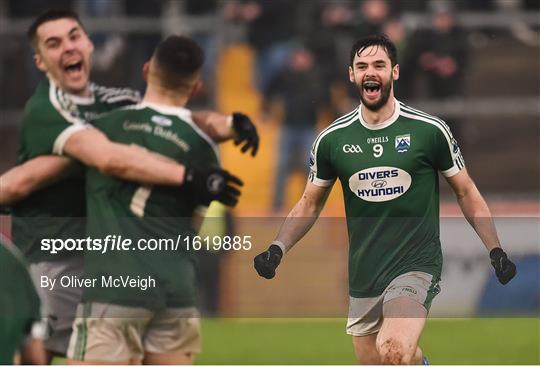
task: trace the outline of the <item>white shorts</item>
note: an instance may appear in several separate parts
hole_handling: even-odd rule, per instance
[[[434,279],[432,275],[424,272],[413,271],[401,275],[395,278],[386,288],[381,295],[374,297],[359,298],[349,297],[349,312],[346,330],[347,334],[355,336],[363,336],[376,333],[380,330],[383,319],[383,304],[391,300],[400,297],[408,297],[416,301],[429,311],[432,299],[439,293],[440,289],[438,283],[438,279]],[[404,313],[403,317],[408,317]]]
[[[78,305],[77,317],[73,326],[73,331],[69,345],[68,358],[79,361],[102,362],[107,362],[111,363],[132,360],[142,360],[145,352],[149,352],[157,354],[191,354],[200,353],[201,348],[200,325],[200,319],[198,311],[194,307],[184,308],[168,308],[156,312],[143,308],[91,302]]]

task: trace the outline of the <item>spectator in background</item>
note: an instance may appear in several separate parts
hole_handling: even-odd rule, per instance
[[[432,29],[419,33],[415,39],[416,44],[412,56],[417,66],[427,79],[429,98],[444,99],[458,97],[463,94],[464,79],[468,58],[467,40],[464,33],[456,24],[453,12],[452,3],[444,1],[435,1],[429,4],[432,5]],[[460,127],[458,121],[447,116],[441,116],[451,127],[458,141],[463,141]]]
[[[256,50],[256,71],[255,80],[260,91],[264,92],[273,78],[286,63],[292,47],[291,39],[295,33],[295,26],[297,2],[292,2],[285,0],[274,0],[270,1],[258,0],[237,2],[227,2],[225,10],[226,18],[243,21],[248,24],[248,42]]]
[[[267,100],[279,100],[283,106],[284,115],[279,146],[279,153],[273,203],[273,211],[279,211],[283,206],[285,186],[288,174],[293,170],[297,169],[304,170],[311,144],[315,137],[318,108],[322,105],[322,92],[320,86],[320,79],[316,70],[312,53],[304,47],[298,47],[291,53],[287,66],[269,82],[269,87],[266,93]]]
[[[381,33],[383,27],[390,15],[390,10],[388,4],[385,0],[367,0],[362,2],[360,10],[361,12],[360,21],[356,29],[358,36],[363,37],[370,35]]]
[[[455,24],[455,19],[450,7],[449,3],[440,3],[434,9],[432,21],[433,29],[426,32],[425,37],[421,44],[421,48],[418,60],[421,69],[425,72],[428,77],[430,91],[430,95],[437,98],[446,98],[460,95],[462,92],[463,79],[467,58],[467,42],[464,34]]]
[[[387,35],[391,41],[395,44],[398,55],[405,55],[408,53],[409,39],[402,19],[398,17],[394,17],[385,22],[382,29],[382,33]],[[400,76],[401,79],[406,81],[397,86],[396,87],[396,96],[401,99],[405,99],[409,98],[412,92],[412,88],[413,84],[407,74],[413,75],[413,73],[405,73],[407,77]],[[411,66],[407,61],[407,57],[400,61],[400,70],[408,70]]]
[[[307,45],[314,55],[320,75],[323,90],[329,91],[330,94],[332,114],[337,116],[345,112],[350,110],[352,102],[347,97],[350,82],[346,73],[336,66],[349,62],[344,55],[347,55],[349,49],[352,42],[352,30],[351,26],[355,18],[355,14],[348,1],[331,1],[333,2],[322,1],[319,5],[314,14],[310,29],[307,33],[303,35]]]
[[[107,72],[122,52],[124,48],[124,41],[118,33],[104,32],[95,32],[89,35],[95,47],[93,58],[94,71],[97,70]],[[81,5],[83,9],[83,16],[104,19],[113,16],[119,16],[119,2],[107,0],[95,0],[91,1],[83,1]],[[112,75],[107,75],[107,79],[109,82]]]
[[[157,31],[153,33],[148,32],[140,33],[130,33],[127,37],[127,47],[126,59],[124,63],[127,80],[122,84],[142,92],[146,86],[141,73],[141,67],[146,61],[150,59],[155,47],[161,40],[161,32]],[[164,1],[160,0],[129,0],[124,3],[125,16],[136,17],[154,17],[158,23],[161,17]]]
[[[197,0],[185,0],[183,3],[183,11],[190,19],[190,23],[213,25],[205,29],[204,27],[193,29],[189,36],[200,45],[204,52],[205,58],[202,70],[202,78],[203,82],[201,90],[191,98],[191,106],[205,107],[209,105],[214,106],[214,83],[216,68],[216,64],[219,54],[218,50],[219,44],[217,38],[220,31],[219,26],[221,25],[217,21],[217,0],[207,0],[203,1]]]

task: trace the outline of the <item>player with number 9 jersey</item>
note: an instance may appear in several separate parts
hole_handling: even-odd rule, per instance
[[[433,292],[426,300],[427,304],[433,299],[436,284],[441,275],[442,257],[439,236],[439,195],[438,172],[451,177],[465,166],[460,150],[447,125],[440,119],[410,107],[396,100],[394,113],[387,121],[375,126],[364,123],[361,112],[362,106],[336,120],[317,137],[312,148],[310,179],[317,186],[331,186],[339,177],[344,197],[350,245],[349,252],[349,291],[351,297],[361,298],[378,296],[398,275],[413,271],[421,271],[432,275]]]

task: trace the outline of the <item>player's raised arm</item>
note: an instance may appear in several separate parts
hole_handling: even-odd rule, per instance
[[[284,222],[276,238],[267,250],[254,258],[254,266],[260,276],[271,280],[275,275],[275,271],[285,253],[293,247],[311,228],[319,216],[323,208],[327,198],[331,190],[331,186],[318,186],[309,181],[301,198],[292,209]]]
[[[460,172],[446,179],[456,194],[457,200],[466,219],[474,229],[482,241],[489,252],[492,264],[495,269],[497,277],[502,284],[508,283],[516,274],[516,267],[508,258],[501,246],[492,217],[491,213],[484,199],[464,167]]]
[[[25,198],[33,192],[56,182],[70,175],[78,169],[78,165],[72,160],[66,157],[50,155],[51,156],[40,156],[25,162],[24,163],[14,167],[0,176],[0,205],[10,205]]]
[[[259,136],[256,128],[254,124],[248,116],[239,112],[235,112],[230,115],[225,115],[217,112],[205,111],[192,112],[193,121],[216,142],[222,142],[234,139],[235,145],[243,144],[240,151],[244,153],[251,149],[251,156],[256,156],[259,145]]]
[[[187,185],[205,201],[218,200],[226,205],[235,206],[241,192],[231,184],[241,186],[242,182],[236,177],[217,167],[187,167],[171,160],[167,160],[157,156],[138,147],[112,142],[101,132],[94,128],[82,128],[70,135],[62,146],[56,148],[56,153],[68,155],[79,160],[87,165],[95,167],[105,174],[144,184],[164,185],[173,186]]]

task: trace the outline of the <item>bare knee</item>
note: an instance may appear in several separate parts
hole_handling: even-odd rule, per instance
[[[389,365],[410,364],[413,358],[413,353],[407,350],[403,344],[398,340],[391,337],[377,344],[377,349],[379,353],[380,359],[382,364]]]

